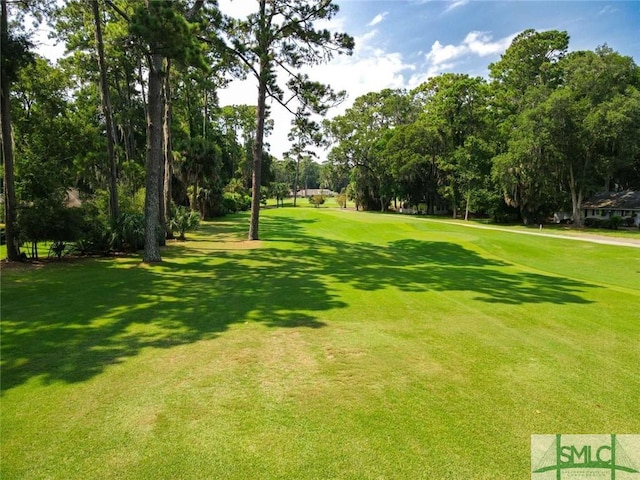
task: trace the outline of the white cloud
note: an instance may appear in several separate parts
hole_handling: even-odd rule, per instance
[[[497,41],[492,41],[492,37],[485,32],[474,31],[467,34],[463,42],[469,49],[470,52],[482,57],[496,54],[504,52],[510,45],[515,35],[515,34],[505,37]]]
[[[371,31],[366,33],[361,36],[357,37],[354,38],[356,45],[357,46],[368,43],[371,40],[379,33],[375,29]]]
[[[218,2],[219,10],[225,14],[235,18],[246,18],[249,14],[257,12],[258,6],[256,2],[244,0],[219,0]]]
[[[382,22],[384,19],[388,14],[388,12],[383,12],[378,14],[369,22],[368,26],[372,27]]]
[[[457,58],[467,53],[469,48],[465,45],[447,45],[443,46],[437,39],[432,46],[430,51],[426,55],[427,60],[434,65],[438,65]]]
[[[473,31],[468,33],[462,43],[457,45],[442,45],[437,39],[433,44],[431,49],[425,56],[430,65],[430,70],[436,71],[440,71],[452,68],[455,64],[457,60],[469,55],[475,55],[481,57],[498,54],[503,52],[508,48],[516,34],[513,34],[496,41],[486,32]]]
[[[469,3],[469,0],[452,0],[448,2],[449,4],[446,9],[444,13],[446,13],[463,6]]]
[[[601,9],[598,13],[597,15],[599,16],[611,14],[617,12],[617,9],[611,5],[607,5]]]

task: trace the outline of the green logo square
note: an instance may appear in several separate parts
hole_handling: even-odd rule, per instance
[[[591,434],[557,434],[553,435],[531,435],[531,462],[532,480],[640,480],[640,435],[630,434],[610,434],[605,435]]]

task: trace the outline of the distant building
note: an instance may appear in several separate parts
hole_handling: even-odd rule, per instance
[[[82,206],[82,202],[79,190],[76,188],[68,188],[66,192],[65,206],[70,207],[78,207]]]
[[[589,218],[607,219],[615,216],[619,216],[625,219],[633,218],[633,222],[636,226],[640,225],[640,192],[630,190],[626,190],[621,192],[602,192],[595,195],[582,204],[581,214],[584,219]]]
[[[328,197],[338,196],[338,193],[333,191],[329,189],[302,189],[297,192],[297,197],[305,197],[309,198],[316,195],[322,195]]]

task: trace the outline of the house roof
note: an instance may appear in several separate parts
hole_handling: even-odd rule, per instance
[[[621,192],[602,192],[595,195],[583,203],[583,208],[602,209],[624,209],[629,210],[640,209],[640,191],[625,190]]]
[[[68,188],[66,194],[65,205],[68,207],[78,207],[82,206],[82,201],[80,197],[80,191],[76,188]]]
[[[302,189],[297,192],[298,197],[299,196],[311,196],[318,195],[333,196],[338,195],[337,193],[329,189]]]

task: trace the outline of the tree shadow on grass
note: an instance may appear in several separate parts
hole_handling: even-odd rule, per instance
[[[243,232],[233,220],[204,225],[205,232],[194,240],[166,249],[163,264],[151,266],[140,264],[138,258],[94,261],[70,266],[53,267],[42,274],[27,272],[3,282],[2,317],[2,393],[37,376],[44,382],[82,382],[100,373],[108,366],[119,363],[147,348],[167,348],[200,340],[216,338],[234,324],[256,322],[275,328],[324,328],[323,312],[348,307],[347,300],[334,291],[336,282],[365,291],[395,288],[407,291],[473,292],[478,301],[508,304],[538,303],[583,304],[590,302],[581,296],[589,285],[561,277],[516,272],[506,263],[482,257],[478,253],[449,242],[400,239],[386,244],[341,242],[318,237],[308,232],[315,220],[297,220],[275,216],[262,219],[264,241],[259,248],[228,248],[230,238],[240,245]],[[297,243],[295,249],[282,247],[285,241]],[[212,240],[221,240],[220,248],[212,247]]]

